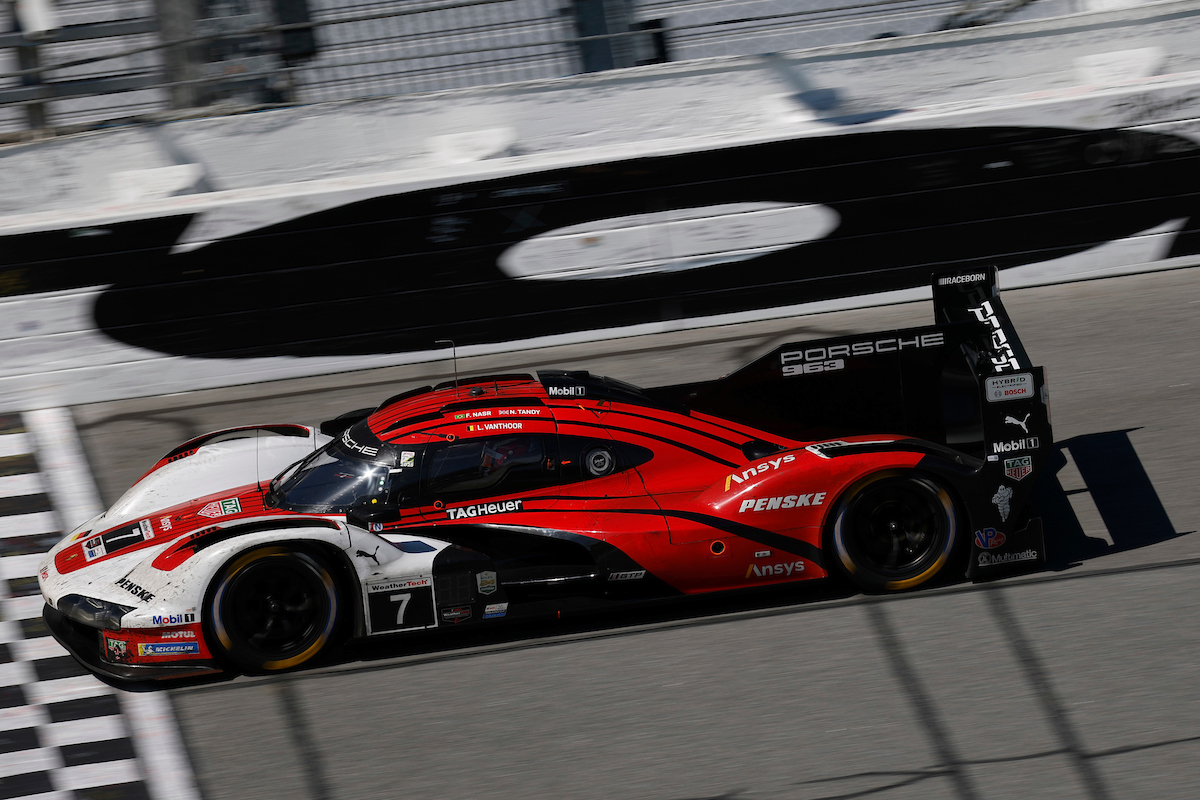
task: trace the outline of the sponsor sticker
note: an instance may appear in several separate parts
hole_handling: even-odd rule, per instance
[[[1009,553],[997,554],[985,552],[978,555],[978,566],[983,567],[998,566],[1010,563],[1026,561],[1033,561],[1038,559],[1038,552],[1032,549],[1030,549],[1017,553]]]
[[[772,551],[768,550],[755,551],[755,558],[763,558],[771,556]]]
[[[154,599],[155,595],[139,585],[132,582],[125,578],[120,578],[113,584],[125,590],[139,599],[146,602],[150,602]]]
[[[199,516],[203,516],[209,518],[216,518],[224,515],[241,513],[240,500],[236,497],[207,503],[198,513]]]
[[[132,654],[128,651],[128,646],[126,641],[105,636],[105,644],[107,659],[110,662],[123,663],[130,661]]]
[[[766,565],[761,566],[753,564],[749,565],[744,577],[748,579],[752,576],[761,577],[791,576],[795,573],[799,573],[804,571],[805,566],[802,560]]]
[[[415,451],[401,451],[399,465],[402,468],[413,467],[415,464]]]
[[[547,394],[552,397],[586,397],[586,387],[582,386],[547,386]]]
[[[462,606],[464,607],[446,608],[442,609],[440,613],[442,621],[456,623],[469,619],[472,615],[472,609],[468,606]]]
[[[1027,424],[1032,412],[1027,412],[1022,419],[1018,419],[1011,415],[1006,415],[1004,420],[1005,424],[1011,424],[1019,427],[1027,434],[1029,433]]]
[[[509,604],[507,602],[503,603],[491,604],[486,605],[484,610],[483,619],[488,619],[502,617],[506,615],[507,609]]]
[[[1013,480],[1018,481],[1029,475],[1032,471],[1032,456],[1022,456],[1024,457],[1009,458],[1004,460],[1004,471],[1006,476]]]
[[[1018,373],[1016,374],[989,377],[985,381],[985,391],[987,400],[992,403],[1012,400],[1029,399],[1034,398],[1034,381],[1031,373]]]
[[[169,626],[192,623],[196,621],[196,613],[180,613],[182,614],[160,615],[153,615],[151,621],[154,626]]]
[[[730,474],[725,477],[724,488],[726,492],[735,487],[756,476],[780,469],[782,465],[794,462],[796,456],[789,454],[778,458],[768,459],[737,474]]]
[[[1032,436],[1019,439],[1015,439],[1004,442],[993,442],[992,445],[993,454],[998,454],[1034,450],[1038,449],[1040,444],[1039,437]]]
[[[171,639],[196,639],[197,635],[195,631],[189,630],[178,630],[174,631],[165,631],[160,634],[162,639],[166,640]]]
[[[200,652],[198,642],[138,642],[138,656],[169,656],[189,654],[196,654]]]
[[[989,550],[997,548],[1004,544],[1006,537],[1004,533],[1000,532],[993,528],[989,527],[975,532],[975,544],[982,549]]]
[[[367,584],[367,589],[368,593],[377,593],[422,587],[431,585],[429,577],[416,577],[412,578],[396,579],[381,583]]]
[[[83,544],[83,550],[85,561],[89,562],[106,555],[106,548],[103,539],[99,536],[86,540]]]
[[[784,496],[755,498],[748,498],[742,501],[738,513],[749,511],[757,512],[781,509],[787,509],[804,506],[817,506],[822,505],[827,493],[822,491],[817,493],[796,494]]]
[[[172,528],[171,518],[169,516],[165,516],[160,518],[159,525],[160,523],[160,528],[164,531],[170,531]]]
[[[480,504],[446,509],[447,519],[452,519],[472,518],[480,516],[517,511],[523,510],[523,500],[508,500],[503,502]]]
[[[1013,490],[1009,487],[1004,485],[1000,485],[997,491],[990,500],[996,506],[1002,521],[1006,521],[1010,513],[1010,502],[1013,495]]]
[[[477,587],[480,594],[486,596],[494,593],[498,590],[497,575],[495,571],[482,571],[476,574]]]
[[[154,535],[153,527],[151,521],[148,519],[144,519],[139,522],[139,526],[143,537],[146,540],[152,539]]]
[[[986,275],[981,273],[958,275],[939,278],[938,283],[939,286],[955,285],[959,284],[979,282],[987,279]]]
[[[609,573],[608,582],[641,580],[646,575],[646,570],[634,570]]]
[[[43,581],[48,580],[49,576],[49,571],[45,568],[40,571],[40,576]]]

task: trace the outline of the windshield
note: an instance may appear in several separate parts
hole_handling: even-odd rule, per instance
[[[344,513],[356,504],[374,498],[385,501],[395,458],[387,447],[370,459],[344,447],[340,441],[335,441],[284,471],[277,479],[272,493],[280,506],[291,510],[321,513]]]

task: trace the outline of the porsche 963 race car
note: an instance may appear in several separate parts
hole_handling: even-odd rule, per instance
[[[172,449],[108,510],[72,531],[39,567],[45,620],[57,639],[92,670],[122,679],[165,678],[223,670],[271,672],[300,667],[340,641],[452,626],[477,626],[583,599],[603,603],[730,590],[839,576],[870,592],[903,591],[948,578],[984,579],[1041,568],[1045,558],[1041,521],[1028,512],[1030,490],[1052,445],[1044,375],[1025,352],[998,296],[995,269],[934,276],[935,325],[783,345],[719,381],[645,389],[578,370],[492,375],[418,388],[314,427],[292,424],[246,426],[199,436]]]

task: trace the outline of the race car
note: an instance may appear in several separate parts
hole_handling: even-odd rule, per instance
[[[482,626],[571,603],[600,605],[839,577],[867,592],[907,591],[939,580],[995,578],[1044,566],[1042,522],[1030,513],[1028,497],[1053,443],[1043,369],[1032,365],[1000,301],[994,268],[933,276],[935,325],[785,344],[723,379],[646,390],[581,370],[489,375],[416,388],[319,425],[255,425],[203,434],[172,449],[109,509],[71,532],[39,565],[45,620],[56,638],[88,668],[119,679],[170,678],[222,671],[273,673],[310,664],[341,641],[449,627]]]

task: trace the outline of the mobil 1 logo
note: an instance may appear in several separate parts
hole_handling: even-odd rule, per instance
[[[368,586],[367,600],[371,634],[429,627],[434,624],[434,615],[432,586],[408,586],[383,584],[379,586]]]

